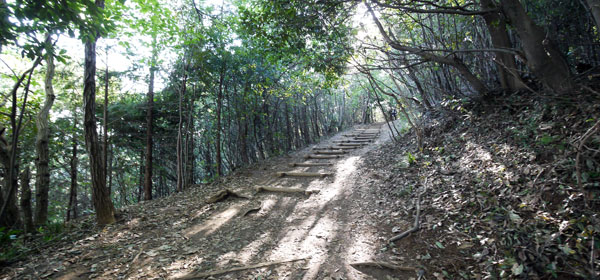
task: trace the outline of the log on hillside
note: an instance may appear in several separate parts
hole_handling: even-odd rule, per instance
[[[331,148],[327,147],[316,147],[314,148],[311,149],[317,151],[322,150],[328,150]]]
[[[334,164],[332,163],[327,162],[319,163],[314,163],[310,162],[312,163],[290,163],[289,166],[292,167],[305,167],[322,166],[331,166]]]
[[[239,194],[229,189],[225,189],[220,191],[219,191],[213,195],[208,198],[206,202],[210,204],[222,201],[228,198],[240,198],[249,199],[249,197]]]
[[[339,149],[346,150],[355,149],[359,148],[359,146],[332,146],[331,149]]]
[[[308,155],[303,158],[308,159],[332,159],[339,158],[342,156],[338,155]]]
[[[315,151],[316,154],[331,155],[341,155],[346,153],[345,151],[341,150],[334,150],[324,151],[318,150],[320,151]]]
[[[324,173],[306,172],[278,172],[277,175],[279,177],[289,176],[290,177],[323,177],[330,176],[333,174],[331,173]]]
[[[336,145],[347,147],[354,147],[359,148],[367,144],[361,143],[339,143]]]
[[[371,141],[357,140],[335,140],[331,142],[336,143],[344,143],[361,144],[365,144],[366,146],[366,142],[370,142]]]
[[[305,190],[297,188],[286,188],[276,187],[260,186],[255,188],[257,193],[262,192],[273,192],[294,193],[302,193],[306,195],[316,194],[320,192],[319,190]]]

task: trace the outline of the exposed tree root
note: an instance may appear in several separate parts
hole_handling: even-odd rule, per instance
[[[206,202],[210,204],[225,200],[225,199],[229,198],[234,197],[249,199],[249,197],[242,195],[239,194],[233,191],[228,189],[225,189],[220,191],[208,198]]]

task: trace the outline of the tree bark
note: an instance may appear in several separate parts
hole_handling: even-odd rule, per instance
[[[108,44],[105,49],[106,53],[106,58],[104,86],[103,123],[103,167],[106,172],[105,176],[109,177],[108,170],[108,98],[109,82],[108,59]],[[108,192],[110,196],[111,190],[111,186],[112,185],[108,184]],[[105,177],[105,181],[107,180]]]
[[[177,178],[176,187],[178,192],[183,190],[183,186],[185,178],[184,170],[183,149],[183,127],[182,129],[183,121],[183,97],[186,93],[187,75],[186,71],[188,66],[184,67],[184,72],[183,77],[182,86],[179,92],[179,118],[177,140],[176,146],[177,160]]]
[[[562,94],[567,94],[573,90],[574,83],[568,66],[562,55],[549,38],[546,38],[544,30],[533,22],[533,21],[527,14],[524,8],[518,0],[502,0],[501,5],[502,11],[521,39],[522,47],[526,57],[528,66],[537,78],[547,87],[557,93]]]
[[[77,218],[77,186],[78,188],[77,173],[78,158],[77,156],[78,152],[78,148],[76,130],[76,125],[77,121],[75,117],[73,124],[72,147],[72,153],[70,161],[70,178],[71,182],[70,183],[69,200],[67,210],[66,221],[71,220],[71,213],[73,218]]]
[[[153,36],[153,50],[151,63],[147,97],[146,127],[146,137],[145,168],[143,188],[144,192],[144,200],[152,200],[152,190],[153,184],[152,180],[153,166],[153,113],[154,101],[153,103],[154,95],[154,85],[157,55],[156,36]]]
[[[21,175],[21,180],[22,194],[20,200],[20,205],[23,212],[24,231],[27,233],[32,233],[35,228],[33,223],[32,214],[31,196],[32,196],[30,185],[31,174],[28,166],[24,170]]]
[[[50,176],[49,171],[49,151],[48,147],[49,141],[49,130],[48,123],[49,113],[55,99],[52,82],[55,70],[54,59],[53,54],[48,54],[46,60],[47,64],[47,68],[45,80],[45,89],[46,99],[36,119],[37,132],[36,139],[36,150],[37,156],[36,165],[37,169],[36,180],[36,207],[35,224],[39,225],[46,223],[48,214],[48,203],[49,181]]]
[[[516,90],[524,89],[525,85],[517,74],[517,67],[515,61],[514,55],[504,52],[496,52],[496,58],[498,78],[503,89]],[[506,22],[499,12],[491,12],[482,15],[485,22],[494,48],[501,49],[508,49],[512,47],[506,26]],[[497,8],[492,0],[481,0],[481,6],[482,10],[494,10]]]
[[[96,85],[95,81],[96,69],[96,38],[91,38],[86,41],[85,46],[85,54],[84,91],[83,95],[84,101],[84,120],[85,142],[90,161],[91,176],[92,182],[92,200],[96,213],[96,220],[99,225],[111,224],[115,222],[115,210],[107,189],[105,171],[103,167],[103,158],[101,148],[99,144],[95,114],[95,107]],[[103,9],[104,5],[104,0],[96,0],[96,5]]]
[[[222,63],[223,63],[219,79],[219,84],[217,100],[216,116],[217,120],[216,133],[216,171],[218,177],[222,176],[222,165],[221,142],[221,116],[222,108],[223,90],[225,74],[225,62],[223,60]]]
[[[54,59],[53,54],[48,53],[46,59],[47,66],[45,80],[45,92],[46,98],[44,103],[37,116],[36,121],[37,132],[35,145],[37,157],[36,162],[36,202],[34,222],[38,226],[46,223],[48,218],[48,197],[50,181],[49,162],[49,129],[48,124],[49,114],[55,98],[52,81],[55,73]]]
[[[17,154],[19,134],[22,127],[22,122],[32,77],[34,69],[38,66],[43,57],[38,57],[34,62],[32,67],[23,73],[20,78],[16,81],[10,94],[12,98],[11,110],[9,115],[11,128],[12,132],[10,145],[3,137],[4,128],[0,129],[0,160],[6,169],[4,179],[5,188],[4,192],[0,198],[2,202],[2,206],[0,210],[0,226],[4,226],[10,228],[20,226],[19,212],[16,203],[16,197],[18,186],[18,163]],[[17,118],[17,92],[23,81],[27,76],[27,82],[24,88],[24,93],[20,111]],[[49,42],[50,36],[48,35],[45,41]]]

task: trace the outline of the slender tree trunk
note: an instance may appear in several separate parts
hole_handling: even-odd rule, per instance
[[[189,103],[186,137],[186,173],[185,171],[186,177],[185,188],[187,188],[194,184],[194,170],[193,165],[195,160],[194,151],[194,134],[195,130],[193,115],[194,102],[193,101]]]
[[[46,60],[47,67],[45,79],[45,91],[46,99],[36,118],[37,135],[36,136],[36,152],[37,156],[36,165],[36,202],[34,222],[38,226],[46,223],[48,218],[48,197],[50,180],[49,163],[49,129],[48,124],[49,114],[55,98],[52,82],[55,71],[54,59],[53,54],[48,54]]]
[[[183,189],[185,178],[184,168],[183,141],[183,99],[186,94],[187,76],[187,64],[184,68],[182,86],[179,92],[179,115],[178,130],[176,147],[177,159],[177,181],[176,183],[178,192],[182,191]]]
[[[76,130],[76,124],[78,120],[74,119],[73,127],[72,144],[72,153],[70,161],[70,178],[71,182],[70,183],[69,200],[67,210],[66,221],[72,220],[70,217],[77,218],[77,191],[78,183],[77,179],[78,151],[77,139]]]
[[[289,110],[288,101],[284,99],[285,120],[286,126],[286,135],[287,133],[286,142],[286,150],[288,151],[292,150],[293,136],[292,130],[293,130],[290,119],[290,114]]]
[[[136,193],[136,200],[138,203],[143,200],[142,199],[144,195],[145,189],[145,168],[144,163],[145,159],[144,150],[144,149],[140,150],[140,154],[139,169],[140,167],[139,174],[139,182],[138,189]]]
[[[85,61],[84,84],[84,125],[86,146],[90,160],[90,164],[92,184],[92,200],[96,213],[96,220],[99,225],[111,224],[115,222],[115,210],[106,185],[106,177],[102,159],[103,159],[101,148],[98,139],[97,127],[95,117],[95,102],[96,90],[95,86],[96,64],[96,38],[91,38],[85,44]],[[104,5],[104,0],[96,0],[96,5],[103,9]]]
[[[27,166],[21,175],[21,180],[22,194],[20,200],[20,205],[23,212],[24,231],[27,233],[32,233],[35,228],[33,223],[32,214],[31,196],[32,196],[30,185],[30,181],[31,177],[30,168]]]
[[[216,133],[216,171],[218,177],[222,176],[222,165],[221,142],[221,117],[223,97],[223,90],[225,74],[225,62],[223,61],[222,67],[219,80],[219,84],[217,100],[216,116],[217,120]]]
[[[524,9],[519,0],[502,0],[501,5],[502,11],[520,38],[527,61],[527,65],[540,81],[547,87],[557,93],[563,94],[567,94],[572,91],[574,84],[569,67],[559,51],[548,37],[546,38],[544,30],[533,22]]]
[[[153,50],[151,62],[149,80],[147,98],[146,127],[146,148],[145,154],[146,158],[143,188],[144,192],[144,200],[151,200],[153,196],[152,195],[153,181],[152,183],[153,163],[153,113],[154,101],[153,103],[154,95],[154,85],[156,66],[157,55],[156,36],[153,36]]]
[[[108,156],[107,170],[106,168],[107,176],[107,180],[108,189],[111,190],[113,189],[113,172],[114,164],[113,166],[114,156],[114,150],[113,152],[114,146],[111,149],[111,145],[109,144],[107,152],[108,152],[107,158]]]
[[[105,50],[106,52],[105,57],[106,55],[105,73],[104,88],[104,92],[103,123],[103,167],[106,172],[105,176],[109,176],[108,173],[108,98],[109,82],[108,59],[108,44]],[[110,197],[111,191],[111,186],[112,185],[108,184],[108,192]],[[105,181],[107,180],[105,177]]]

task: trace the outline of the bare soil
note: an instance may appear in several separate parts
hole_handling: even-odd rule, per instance
[[[117,224],[100,229],[94,227],[91,218],[73,225],[61,240],[45,248],[40,248],[39,253],[2,269],[1,279],[241,279],[403,279],[416,278],[425,271],[411,258],[397,256],[412,253],[410,237],[403,243],[408,245],[404,254],[396,254],[400,248],[390,248],[386,241],[392,234],[393,227],[409,228],[413,215],[382,210],[383,201],[376,185],[380,179],[375,171],[365,168],[379,155],[371,153],[390,140],[388,127],[378,124],[370,126],[358,126],[322,142],[291,154],[271,159],[237,171],[215,183],[195,186],[181,193],[121,209],[120,220]],[[334,140],[348,139],[343,134],[354,132],[360,133],[363,129],[382,131],[375,141],[335,159],[305,159],[315,148],[335,145]],[[285,188],[297,188],[317,192],[310,193],[256,192],[255,188],[262,186]],[[232,197],[216,203],[207,203],[207,198],[225,188],[245,197]],[[333,174],[325,177],[278,177],[277,172],[316,172]],[[350,265],[365,262],[379,262],[408,267],[407,271],[372,265]],[[289,167],[293,162],[332,162],[333,166]],[[223,272],[212,276],[202,276],[212,272]],[[249,265],[257,268],[243,269]],[[237,271],[226,271],[242,267]]]

